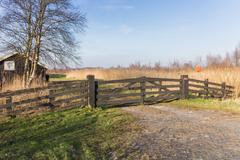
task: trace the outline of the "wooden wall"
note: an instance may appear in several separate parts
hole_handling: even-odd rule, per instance
[[[0,90],[5,84],[9,84],[13,83],[13,80],[18,77],[19,78],[23,77],[24,69],[25,58],[21,55],[14,55],[2,61],[0,61]],[[36,80],[40,82],[44,82],[45,80],[46,73],[47,69],[40,65],[38,65],[36,76]],[[15,61],[15,71],[4,71],[4,61]],[[31,62],[30,59],[29,62]]]

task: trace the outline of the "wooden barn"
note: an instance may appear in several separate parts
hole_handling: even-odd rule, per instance
[[[0,55],[0,89],[2,89],[4,85],[10,84],[14,82],[14,80],[19,79],[21,80],[23,76],[24,72],[24,67],[25,59],[26,59],[23,55],[16,53],[11,53],[13,54],[8,54],[1,57]],[[42,64],[39,63],[37,67],[37,69],[35,81],[37,81],[37,83],[44,83],[46,79],[46,75],[47,67]],[[30,60],[29,60],[30,62],[32,61]]]

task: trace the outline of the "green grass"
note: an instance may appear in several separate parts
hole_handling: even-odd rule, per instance
[[[49,74],[49,78],[66,78],[66,75],[64,74]]]
[[[139,127],[134,123],[136,119],[119,109],[94,109],[94,110],[87,108],[83,109],[78,108],[66,111],[53,112],[32,117],[21,117],[13,119],[1,120],[0,123],[0,159],[37,159],[41,160],[50,159],[93,159],[109,159],[112,155],[109,153],[113,153],[118,157],[124,156],[124,151],[138,132]]]
[[[71,78],[67,78],[65,74],[50,74],[49,77],[50,79],[48,80],[53,81],[65,81],[78,80],[78,79]]]
[[[181,100],[175,101],[168,103],[165,104],[168,105],[180,107],[186,108],[199,109],[217,110],[227,111],[229,112],[236,113],[240,113],[240,101],[236,100],[224,100],[208,99],[202,99],[198,98],[200,99],[195,99]]]
[[[50,82],[59,81],[65,81],[76,80],[74,79],[68,79],[64,77],[60,78],[50,78],[49,82],[50,80]]]

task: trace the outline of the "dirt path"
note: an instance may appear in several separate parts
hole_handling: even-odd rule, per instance
[[[131,157],[131,151],[139,151],[141,155],[145,155],[145,159],[164,159],[183,160],[188,159],[205,160],[229,159],[240,160],[240,116],[222,112],[201,110],[195,111],[197,110],[180,109],[175,107],[155,106],[147,106],[143,107],[134,107],[124,108],[124,110],[139,118],[139,123],[145,128],[137,140],[136,139],[132,146],[128,151],[128,156],[134,159],[142,159],[139,157]]]

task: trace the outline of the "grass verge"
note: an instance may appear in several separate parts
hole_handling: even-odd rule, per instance
[[[222,101],[214,99],[189,99],[185,100],[179,100],[164,104],[167,105],[179,107],[195,109],[202,109],[213,110],[217,110],[226,111],[234,113],[240,113],[240,101],[238,100],[230,100],[232,99],[226,100],[222,100]]]
[[[71,110],[48,113],[32,117],[21,117],[13,119],[1,120],[0,123],[0,159],[84,159],[112,159],[115,157],[124,157],[125,151],[140,129],[135,123],[135,118],[125,113],[119,109],[94,109],[94,110],[87,108],[84,109],[76,108]]]

